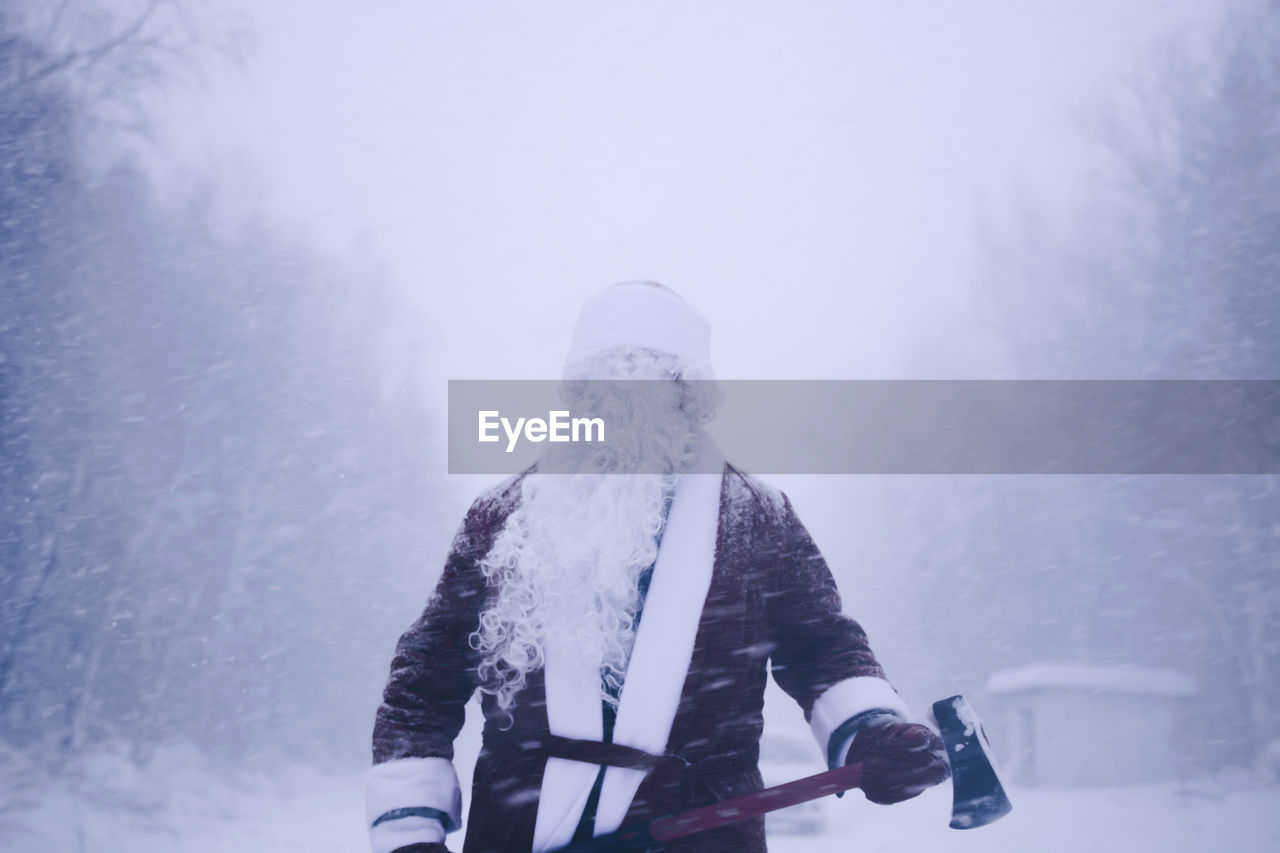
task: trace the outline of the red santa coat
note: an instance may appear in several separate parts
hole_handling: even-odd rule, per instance
[[[727,464],[720,483],[720,507],[710,582],[667,746],[668,764],[680,764],[682,773],[652,772],[640,786],[622,823],[626,825],[761,789],[762,781],[757,766],[764,694],[769,668],[779,685],[800,704],[825,756],[832,733],[848,718],[878,707],[907,717],[906,709],[884,676],[860,625],[842,613],[838,591],[827,565],[785,496]],[[460,797],[452,770],[453,742],[464,722],[464,707],[477,688],[477,654],[468,643],[489,592],[480,564],[520,497],[520,477],[477,499],[457,536],[438,585],[423,614],[399,640],[373,734],[374,767],[368,776],[369,814],[375,851],[382,853],[428,838],[435,819],[451,831],[460,823]],[[483,748],[476,762],[464,853],[530,851],[550,737],[543,672],[531,673],[509,714],[501,710],[491,694],[483,694]],[[762,817],[667,845],[663,851],[765,851]]]

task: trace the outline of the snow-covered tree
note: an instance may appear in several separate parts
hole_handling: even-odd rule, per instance
[[[1280,3],[1269,1],[1232,12],[1207,43],[1171,45],[1095,128],[1113,167],[1078,214],[1057,225],[1028,201],[1014,231],[993,238],[980,293],[992,307],[990,333],[1005,346],[1015,375],[1030,378],[1276,379],[1280,358]],[[1196,676],[1202,687],[1190,729],[1220,733],[1188,738],[1183,747],[1206,762],[1246,761],[1280,730],[1280,586],[1280,480],[1276,477],[1165,477],[1048,478],[950,487],[953,510],[925,528],[914,558],[933,579],[963,591],[966,624],[956,626],[948,653],[960,672],[975,655],[993,663],[1016,663],[1019,656],[1105,663],[1122,661],[1179,668]],[[953,618],[954,599],[931,607],[928,616],[944,626]],[[1227,717],[1239,721],[1226,732],[1214,725]]]
[[[166,738],[187,738],[231,757],[285,750],[351,758],[362,753],[391,641],[411,613],[394,609],[399,589],[423,596],[446,536],[431,513],[436,500],[425,454],[427,415],[411,380],[424,349],[420,322],[384,274],[283,240],[252,219],[233,229],[212,221],[212,191],[176,209],[162,205],[140,171],[127,163],[88,169],[85,133],[102,133],[101,116],[85,121],[94,89],[80,86],[64,42],[33,40],[30,21],[0,15],[0,560],[0,731],[14,744],[64,754],[113,738],[144,749]],[[110,63],[128,57],[138,30],[120,30],[119,50],[95,53],[93,74],[127,82]],[[85,4],[53,4],[67,15]]]

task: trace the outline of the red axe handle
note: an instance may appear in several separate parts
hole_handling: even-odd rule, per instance
[[[644,850],[651,845],[675,840],[857,787],[860,783],[862,767],[855,763],[679,814],[662,817],[642,826],[622,829],[559,849],[556,853],[597,853]]]
[[[854,788],[860,786],[862,765],[854,763],[690,811],[657,819],[649,827],[650,833],[656,841],[664,842],[674,840]]]

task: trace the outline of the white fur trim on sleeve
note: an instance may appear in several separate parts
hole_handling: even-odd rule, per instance
[[[399,847],[415,843],[443,841],[444,834],[458,829],[461,824],[461,793],[455,769],[446,758],[400,758],[375,765],[366,772],[366,825],[370,827],[370,835],[374,853],[387,853]],[[442,814],[443,820],[428,816],[411,815],[385,819],[387,815],[398,809],[430,808]]]
[[[837,683],[826,690],[814,704],[810,716],[811,729],[824,756],[828,753],[830,738],[835,729],[850,718],[865,711],[881,708],[900,714],[904,720],[911,719],[909,709],[886,679],[872,676],[850,678]]]

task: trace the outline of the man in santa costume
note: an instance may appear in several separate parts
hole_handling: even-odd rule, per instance
[[[608,449],[585,443],[550,443],[538,466],[481,496],[468,511],[427,609],[400,639],[373,733],[374,765],[367,775],[367,813],[374,853],[443,853],[445,835],[461,826],[461,793],[451,758],[468,699],[479,689],[484,716],[483,747],[475,766],[464,853],[547,851],[622,827],[761,789],[758,752],[767,674],[800,704],[828,764],[863,763],[862,791],[874,802],[893,803],[913,796],[949,775],[942,744],[932,729],[916,723],[886,678],[857,622],[844,615],[832,574],[785,496],[724,462],[702,429],[718,403],[709,361],[710,324],[675,293],[653,282],[626,282],[589,299],[577,322],[565,370],[568,409],[604,417],[610,429]],[[764,820],[758,817],[669,844],[665,851],[765,851]],[[663,380],[637,383],[576,380]]]

